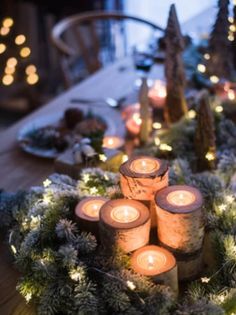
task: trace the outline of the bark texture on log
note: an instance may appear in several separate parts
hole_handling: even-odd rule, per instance
[[[126,198],[132,199],[143,200],[153,200],[156,192],[163,188],[168,186],[168,162],[156,159],[160,165],[159,169],[152,173],[145,174],[133,172],[130,168],[131,163],[137,158],[143,158],[141,157],[135,157],[130,159],[124,163],[120,167],[120,175],[121,173],[120,180],[121,188],[122,192]]]
[[[148,244],[150,235],[150,227],[151,223],[149,210],[141,203],[134,200],[118,199],[116,200],[112,200],[108,202],[101,208],[100,213],[99,229],[101,242],[104,247],[109,248],[116,246],[120,248],[125,252],[130,252],[135,250]],[[133,207],[139,210],[140,215],[135,221],[128,223],[120,223],[113,220],[111,216],[111,213],[114,208],[121,205],[123,203]]]

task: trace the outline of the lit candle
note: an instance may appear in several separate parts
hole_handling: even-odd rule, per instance
[[[149,240],[150,224],[150,216],[148,208],[138,201],[125,199],[118,199],[112,200],[103,205],[100,211],[100,222],[99,220],[101,243],[106,247],[118,246],[126,252],[130,252],[147,244]]]
[[[140,200],[153,200],[155,192],[159,190],[168,185],[168,166],[167,162],[152,157],[144,156],[139,156],[137,157],[131,158],[120,166],[121,182],[121,188],[123,193],[127,198]]]
[[[134,103],[136,104],[132,104],[127,106],[122,110],[121,115],[123,120],[126,121],[133,116],[133,114],[137,113],[140,114],[140,104],[138,103]]]
[[[131,268],[136,272],[142,275],[151,277],[153,281],[157,283],[161,283],[171,287],[176,295],[178,291],[177,267],[175,258],[172,253],[165,249],[158,246],[150,245],[141,248],[134,252],[131,258]]]
[[[136,172],[134,173],[148,174],[152,173],[156,171],[160,168],[160,165],[157,159],[150,158],[143,157],[145,158],[140,158],[136,159],[131,162],[130,167],[131,171]]]
[[[157,221],[158,228],[157,230],[158,238],[161,244],[176,254],[179,270],[179,277],[181,280],[191,278],[195,276],[199,273],[201,267],[202,249],[204,234],[204,218],[202,210],[203,200],[202,196],[199,190],[191,186],[178,185],[167,187],[156,193],[155,197]],[[188,258],[184,261],[183,257]]]
[[[101,207],[109,200],[103,197],[87,197],[78,203],[75,209],[75,214],[79,224],[84,230],[92,232],[96,234],[98,233],[98,228],[99,214]]]
[[[124,139],[120,137],[116,136],[105,136],[103,139],[103,147],[107,149],[117,149],[121,148],[124,144]]]
[[[166,99],[167,94],[166,89],[166,85],[163,81],[159,80],[156,80],[153,86],[149,91],[148,96],[151,103],[154,107],[160,108],[164,107]]]
[[[130,135],[137,136],[140,132],[142,121],[139,113],[135,113],[128,119],[127,119],[126,123],[125,123],[127,131],[128,131]]]

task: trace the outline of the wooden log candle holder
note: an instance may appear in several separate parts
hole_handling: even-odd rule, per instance
[[[144,156],[139,156],[131,158],[120,166],[120,172],[121,176],[120,180],[122,192],[126,198],[133,199],[141,201],[150,209],[151,217],[151,223],[152,227],[156,225],[156,214],[154,202],[154,197],[155,193],[168,185],[168,163],[165,161],[150,157]]]
[[[117,246],[121,248],[124,252],[130,252],[135,250],[145,245],[149,242],[150,226],[150,214],[148,208],[138,201],[125,199],[117,199],[115,200],[111,200],[104,204],[100,210],[100,219],[99,223],[101,243],[107,248],[111,248]]]
[[[131,268],[136,272],[142,275],[150,277],[155,283],[163,284],[171,287],[171,288],[176,295],[178,295],[178,282],[177,267],[176,260],[172,253],[165,249],[158,246],[150,245],[141,248],[134,252],[131,257]]]
[[[193,278],[199,273],[202,260],[202,250],[204,234],[204,218],[202,210],[203,200],[201,193],[196,188],[183,185],[176,185],[167,187],[156,193],[155,200],[156,205],[157,223],[158,227],[157,232],[159,241],[161,245],[171,251],[176,257],[178,265],[179,279],[182,280]]]
[[[99,235],[99,229],[98,225],[99,219],[99,214],[101,207],[109,200],[103,197],[86,197],[78,203],[75,209],[75,215],[81,229],[86,231],[91,232],[97,236]]]

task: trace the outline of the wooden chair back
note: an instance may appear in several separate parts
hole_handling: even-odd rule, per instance
[[[82,14],[78,14],[65,18],[57,23],[52,30],[52,40],[55,46],[58,50],[60,54],[60,60],[66,87],[70,86],[74,84],[79,77],[83,77],[96,71],[105,64],[112,62],[119,56],[116,49],[119,45],[119,48],[123,47],[124,56],[127,52],[127,47],[124,21],[131,21],[143,25],[154,31],[159,31],[163,32],[163,30],[160,26],[141,18],[124,14],[117,12],[91,12]],[[115,29],[118,25],[123,43],[115,40],[114,37]],[[85,67],[81,67],[81,61],[84,63]],[[106,45],[107,50],[103,50]]]

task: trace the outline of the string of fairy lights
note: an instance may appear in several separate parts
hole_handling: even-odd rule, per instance
[[[12,51],[10,43],[7,44],[11,38],[9,37],[13,32],[14,21],[11,17],[7,17],[2,20],[2,23],[0,29],[0,57],[4,57],[3,58],[5,62],[5,67],[3,72],[1,75],[1,83],[5,86],[9,86],[13,84],[16,80],[16,74],[19,66],[23,67],[24,72],[25,80],[27,84],[32,85],[36,84],[39,80],[39,75],[38,75],[36,66],[33,64],[28,64],[28,58],[30,58],[31,53],[31,49],[27,45],[27,39],[25,35],[21,34],[17,34],[14,39],[14,43],[12,43],[14,46],[14,56],[12,56]]]

